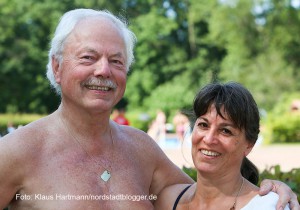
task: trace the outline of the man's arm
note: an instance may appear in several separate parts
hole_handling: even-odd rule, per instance
[[[178,184],[191,184],[195,182],[185,173],[179,168],[163,153],[161,149],[157,146],[157,148],[155,154],[155,160],[156,164],[151,185],[150,192],[151,193],[157,195],[165,188],[171,185]]]
[[[4,136],[0,141],[0,195],[0,209],[2,209],[6,207],[12,199],[14,199],[15,194],[18,190],[18,188],[19,184],[17,182],[19,181],[19,177],[17,177],[19,165],[16,158],[15,157],[16,152],[12,149],[13,145],[13,140]]]
[[[289,206],[291,210],[300,210],[300,207],[297,198],[296,194],[291,190],[289,186],[282,182],[276,180],[272,180],[266,179],[261,182],[261,185],[259,193],[260,195],[264,195],[271,191],[272,191],[278,194],[279,196],[279,200],[276,207],[276,210],[281,210],[285,209],[283,207],[287,205],[289,202]]]

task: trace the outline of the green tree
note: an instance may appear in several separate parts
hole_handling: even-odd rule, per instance
[[[220,70],[219,64],[225,54],[224,49],[217,46],[210,42],[205,44],[205,38],[208,33],[208,28],[205,15],[199,17],[199,10],[194,10],[195,6],[203,10],[207,9],[202,5],[207,1],[165,1],[160,5],[152,6],[150,10],[134,19],[132,28],[138,37],[138,43],[136,49],[136,62],[133,67],[133,71],[130,76],[126,93],[132,108],[142,107],[151,110],[162,109],[167,112],[178,109],[190,107],[192,103],[193,97],[200,86],[215,79]]]
[[[1,27],[0,36],[0,63],[1,67],[0,78],[0,112],[35,112],[44,113],[57,104],[58,99],[52,96],[52,94],[45,79],[45,72],[47,60],[47,51],[49,39],[53,27],[53,23],[57,21],[60,15],[59,11],[60,5],[54,2],[21,1],[11,0],[13,1],[0,0],[0,12],[1,16],[0,23]]]
[[[299,8],[292,7],[290,1],[262,0],[251,1],[231,0],[222,1],[216,0],[207,1],[203,0],[147,0],[143,1],[131,0],[118,0],[114,1],[96,0],[69,0],[55,1],[45,0],[37,2],[33,0],[22,1],[12,0],[0,0],[0,62],[1,66],[0,75],[0,112],[36,112],[43,113],[53,111],[59,103],[59,99],[50,88],[45,76],[48,48],[53,32],[59,18],[65,11],[79,7],[99,9],[107,9],[128,19],[130,28],[136,33],[138,41],[135,51],[136,60],[128,76],[127,88],[125,96],[128,101],[128,109],[135,110],[140,109],[154,111],[159,108],[169,112],[179,109],[190,107],[194,96],[197,90],[206,83],[217,80],[223,81],[234,80],[242,83],[252,91],[261,106],[270,109],[277,100],[280,95],[300,89],[299,76],[300,37],[296,35],[300,33],[299,23],[300,19]]]
[[[46,66],[48,59],[47,55],[49,48],[49,42],[61,15],[68,10],[81,7],[100,9],[106,8],[113,12],[119,11],[122,5],[124,6],[124,1],[120,0],[116,1],[92,0],[78,1],[65,0],[59,1],[45,0],[41,1],[29,0],[24,1],[12,0],[0,0],[0,60],[1,69],[0,74],[0,112],[23,112],[46,113],[51,112],[56,109],[59,103],[59,97],[51,90],[48,82],[45,76]]]
[[[299,49],[299,36],[295,36],[299,31],[299,8],[292,7],[290,1],[280,1],[273,0],[269,1],[234,1],[237,3],[231,5],[225,4],[214,10],[212,16],[209,20],[210,32],[209,36],[210,40],[214,40],[219,46],[223,46],[226,50],[227,54],[221,64],[220,79],[223,81],[234,80],[242,83],[248,87],[252,91],[260,106],[270,110],[278,100],[280,95],[292,91],[299,90],[299,59],[295,59],[300,56]]]

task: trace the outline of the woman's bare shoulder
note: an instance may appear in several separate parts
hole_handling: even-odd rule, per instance
[[[155,208],[155,209],[160,210],[158,209],[172,210],[177,198],[180,194],[182,192],[192,184],[176,184],[174,185],[169,186],[165,188],[164,188],[158,196],[157,199],[154,204]]]

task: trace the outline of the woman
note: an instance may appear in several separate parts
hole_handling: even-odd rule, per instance
[[[156,209],[172,209],[176,210],[197,209],[209,210],[213,209],[218,210],[222,209],[233,210],[241,209],[246,210],[260,209],[267,210],[275,210],[278,197],[275,193],[271,192],[265,196],[259,196],[258,193],[259,188],[255,185],[258,180],[258,172],[256,168],[246,157],[252,149],[257,139],[259,132],[259,112],[256,104],[250,92],[240,84],[232,82],[231,83],[221,84],[216,83],[205,86],[196,96],[193,109],[196,119],[192,134],[192,155],[194,164],[197,171],[197,182],[192,185],[186,185],[180,184],[171,186],[167,188],[159,195],[155,204]]]

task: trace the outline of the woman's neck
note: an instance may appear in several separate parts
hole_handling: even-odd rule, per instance
[[[234,175],[228,176],[223,176],[218,178],[211,176],[202,176],[198,174],[196,187],[195,188],[194,194],[191,198],[190,206],[194,208],[189,209],[199,209],[199,206],[204,207],[200,209],[220,209],[220,204],[222,207],[222,209],[230,209],[234,204],[237,199],[236,198],[242,193],[243,189],[243,185],[244,179],[240,173]]]

